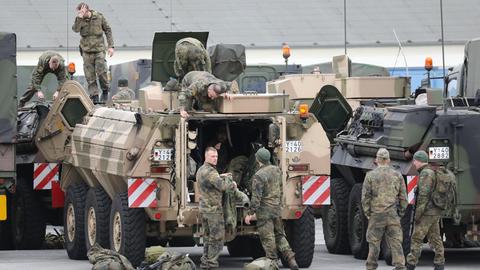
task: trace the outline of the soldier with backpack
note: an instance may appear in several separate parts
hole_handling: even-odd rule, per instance
[[[419,172],[419,178],[416,199],[415,197],[416,209],[414,219],[414,228],[411,240],[410,252],[407,256],[407,270],[415,269],[417,263],[421,253],[424,238],[427,237],[428,243],[435,253],[434,262],[434,270],[443,270],[445,261],[444,254],[444,248],[440,230],[439,221],[445,210],[447,210],[454,199],[455,191],[455,177],[452,172],[443,167],[435,168],[428,164],[428,154],[424,151],[417,151],[413,157],[413,164]]]

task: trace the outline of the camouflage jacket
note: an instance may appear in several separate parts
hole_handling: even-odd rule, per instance
[[[404,180],[401,174],[387,165],[379,165],[377,168],[367,173],[363,184],[362,193],[362,207],[365,215],[368,219],[373,214],[397,215],[403,216],[408,205],[406,189]]]
[[[192,38],[184,38],[179,40],[176,44],[175,52],[174,71],[177,76],[181,79],[188,73],[191,71],[206,71],[210,73],[212,72],[211,65],[211,61],[210,57],[203,44],[199,40]]]
[[[185,110],[192,110],[193,99],[195,98],[198,103],[198,108],[208,111],[212,111],[215,110],[215,100],[211,100],[208,96],[208,87],[212,84],[216,84],[220,85],[224,91],[230,88],[231,83],[226,82],[217,78],[210,73],[203,71],[190,71],[184,78],[181,85],[182,86],[178,96],[179,103],[179,107]]]
[[[415,217],[416,220],[425,215],[431,216],[436,215],[442,215],[442,210],[437,207],[432,203],[431,199],[431,195],[434,189],[436,179],[435,172],[431,166],[427,165],[420,169],[419,179],[417,187],[417,191],[415,200],[416,204]]]
[[[55,52],[51,51],[47,51],[42,54],[39,58],[38,64],[33,71],[32,76],[32,81],[31,83],[34,89],[39,90],[41,89],[41,84],[45,76],[49,73],[53,73],[56,77],[58,81],[58,90],[61,88],[66,80],[66,74],[65,65],[63,57],[59,54]],[[58,68],[54,72],[49,66],[49,62],[52,56],[56,56],[60,59]]]
[[[279,217],[281,214],[281,202],[283,193],[282,186],[281,172],[278,166],[268,164],[261,166],[259,170],[254,175],[252,178],[252,193],[251,204],[249,212],[250,215],[256,214],[258,219]]]
[[[130,100],[135,99],[135,92],[131,89],[127,87],[120,87],[119,86],[118,91],[113,97],[112,95],[112,100]]]
[[[77,33],[80,32],[81,38],[80,43],[80,47],[83,52],[93,53],[98,52],[102,52],[106,50],[105,43],[103,36],[104,32],[107,39],[108,48],[114,48],[114,43],[111,28],[103,14],[97,11],[91,10],[92,15],[88,18],[80,18],[76,17],[72,30]]]
[[[234,239],[236,235],[237,217],[237,205],[242,205],[240,206],[248,207],[250,201],[247,195],[237,189],[233,190],[228,190],[224,193],[223,198],[223,209],[225,225],[225,240],[230,241]]]
[[[235,186],[230,178],[222,178],[218,173],[215,167],[210,164],[206,162],[198,169],[197,173],[196,178],[200,191],[200,213],[223,213],[222,200],[223,193],[227,190],[234,189]]]

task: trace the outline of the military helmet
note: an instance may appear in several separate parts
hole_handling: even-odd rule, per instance
[[[123,78],[121,79],[119,79],[118,82],[118,87],[127,87],[128,85],[128,80]]]
[[[413,157],[413,159],[421,162],[426,163],[428,162],[428,155],[425,151],[421,150],[420,150],[416,152],[415,153]]]

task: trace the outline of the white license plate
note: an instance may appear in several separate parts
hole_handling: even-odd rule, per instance
[[[444,160],[449,159],[449,147],[429,147],[429,159],[437,159]]]
[[[172,159],[172,157],[173,149],[166,149],[158,148],[154,148],[153,159],[155,161],[171,161]]]
[[[298,152],[302,152],[303,148],[302,143],[301,141],[286,141],[286,152],[296,153]]]

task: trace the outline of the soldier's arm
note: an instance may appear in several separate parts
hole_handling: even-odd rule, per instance
[[[403,217],[405,213],[406,209],[408,205],[407,195],[405,182],[403,178],[400,174],[398,174],[398,178],[399,184],[400,185],[398,197],[399,203],[399,207],[398,212],[401,218],[402,217]]]
[[[77,17],[76,16],[75,21],[72,27],[72,30],[76,33],[80,32],[81,28],[81,25],[82,19]]]
[[[66,74],[65,67],[64,65],[60,65],[58,68],[58,72],[56,74],[57,79],[58,83],[58,86],[57,91],[59,91],[62,87],[66,80]]]
[[[431,189],[431,185],[433,182],[432,176],[425,170],[423,170],[420,174],[417,189],[418,187],[418,194],[416,200],[415,220],[419,220],[422,216],[424,212],[429,199],[430,189]]]
[[[40,86],[43,80],[44,76],[44,61],[41,59],[39,59],[39,61],[37,65],[33,71],[32,76],[32,85],[36,90],[40,90],[41,86]]]
[[[368,173],[367,174],[363,183],[362,190],[362,195],[361,199],[362,207],[365,215],[369,220],[371,213],[371,205],[370,207],[371,201],[371,188],[370,177]]]
[[[109,24],[104,16],[102,16],[102,28],[104,32],[107,39],[107,42],[108,48],[113,48],[114,46],[114,44],[112,32],[111,28]]]
[[[182,87],[178,94],[178,98],[179,108],[180,112],[182,110],[186,110],[190,109],[187,107],[189,97],[188,92],[189,90],[186,88]]]
[[[217,171],[213,169],[208,174],[207,178],[211,185],[215,187],[218,190],[223,192],[227,190],[228,189],[233,189],[235,188],[235,184],[231,183],[233,182],[227,178],[221,178]]]
[[[251,215],[255,214],[257,210],[260,205],[260,199],[263,192],[264,187],[263,186],[263,181],[256,175],[255,174],[252,178],[252,195],[251,199],[249,213],[247,214]]]

